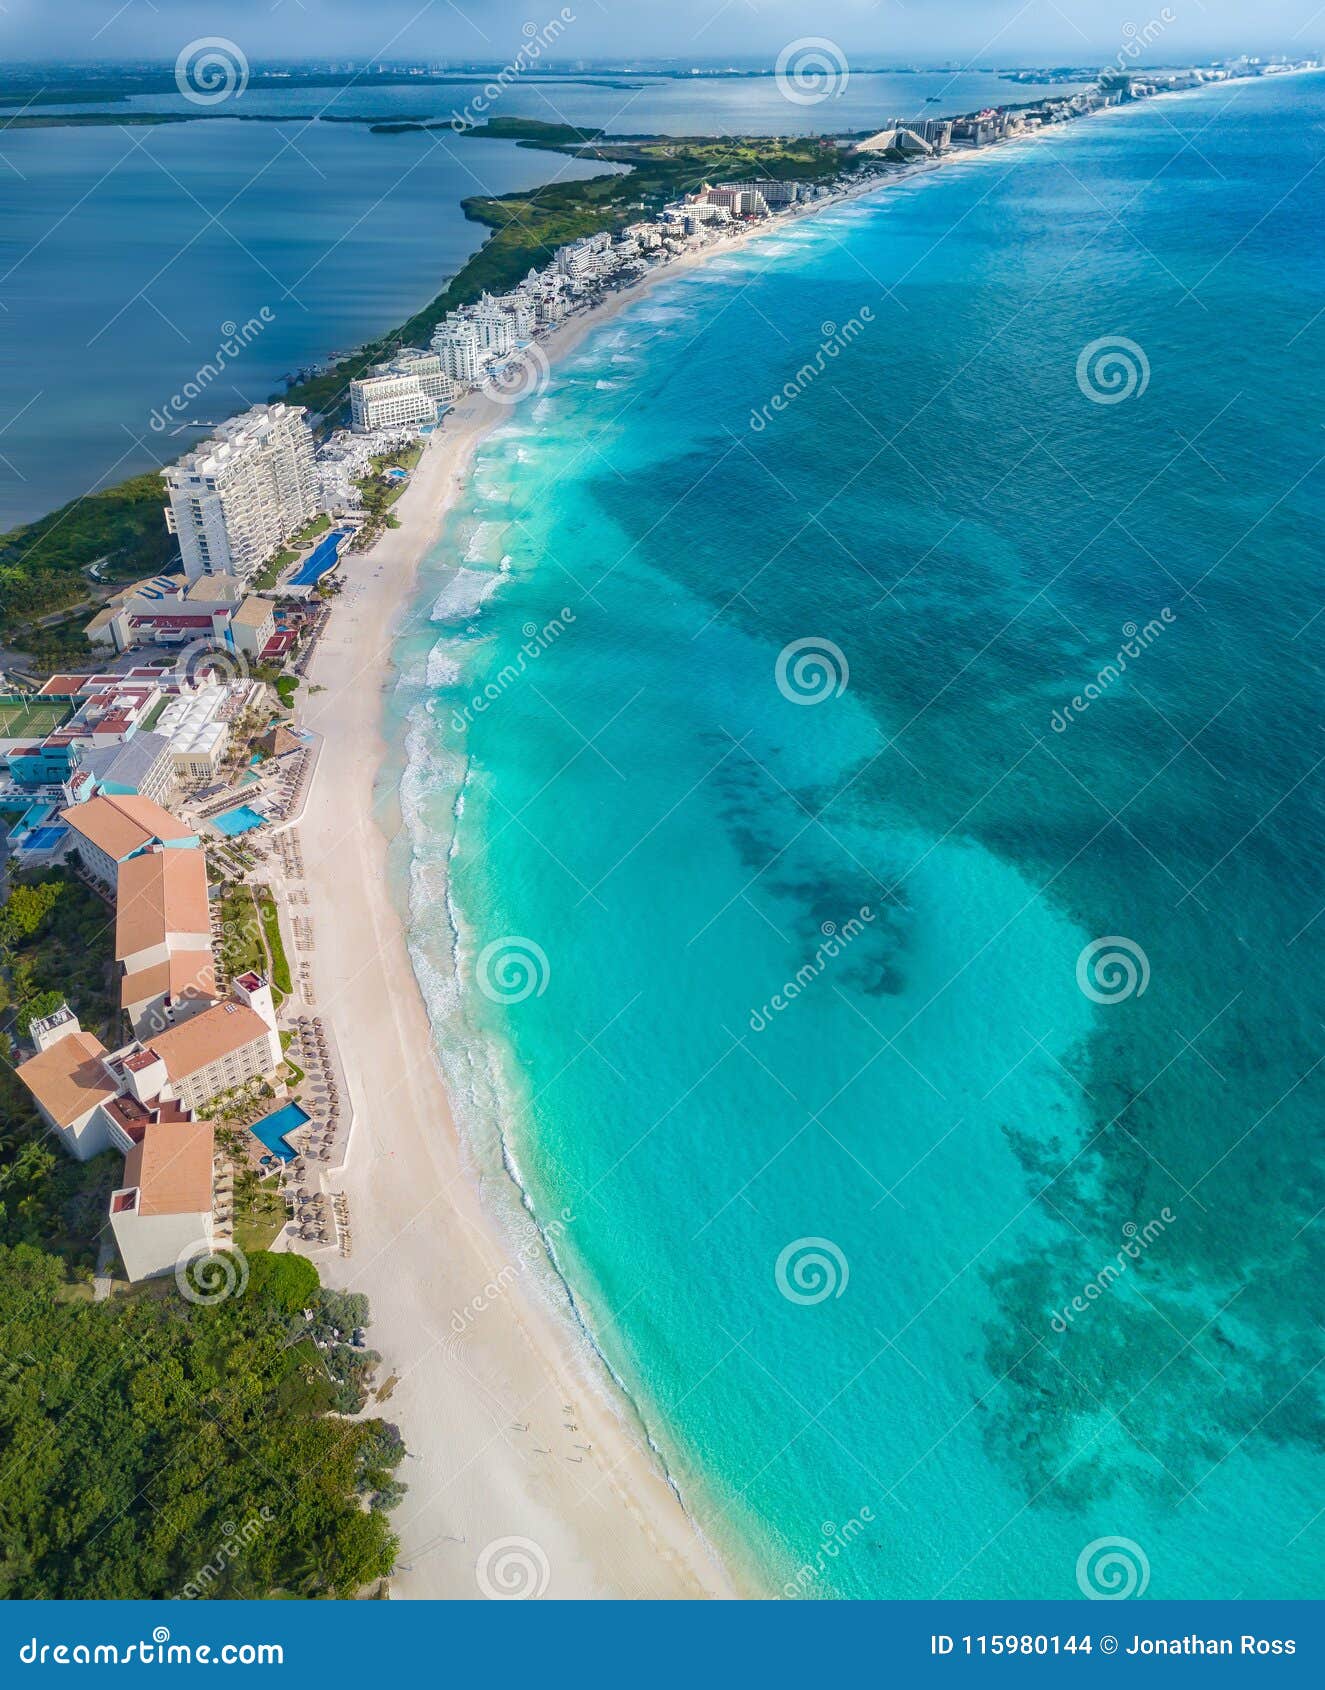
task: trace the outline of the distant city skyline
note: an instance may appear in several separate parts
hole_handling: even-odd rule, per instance
[[[250,60],[345,58],[500,63],[513,57],[530,35],[563,12],[571,13],[548,56],[558,61],[660,59],[711,66],[716,59],[771,63],[781,48],[808,35],[828,38],[861,65],[977,63],[1106,63],[1141,34],[1151,43],[1142,56],[1152,65],[1237,52],[1309,52],[1325,37],[1325,17],[1318,0],[1273,0],[1250,17],[1242,0],[1028,0],[828,0],[673,0],[665,7],[644,7],[631,0],[399,0],[379,0],[370,9],[350,0],[123,0],[62,0],[54,18],[47,0],[12,0],[0,16],[0,51],[13,60],[170,60],[187,44],[207,35],[234,41]]]

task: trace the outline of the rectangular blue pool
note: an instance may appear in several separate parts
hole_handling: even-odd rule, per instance
[[[226,836],[235,836],[265,825],[267,818],[248,805],[242,805],[211,818],[211,825]]]
[[[286,1136],[306,1123],[311,1117],[297,1103],[288,1102],[282,1107],[253,1125],[250,1130],[264,1146],[282,1161],[287,1162],[294,1160],[299,1153],[289,1144]]]
[[[69,830],[63,825],[44,825],[29,831],[21,843],[21,849],[33,851],[47,851],[59,844]]]
[[[287,583],[291,586],[304,586],[313,585],[337,564],[340,545],[349,534],[348,530],[334,530],[325,536]]]

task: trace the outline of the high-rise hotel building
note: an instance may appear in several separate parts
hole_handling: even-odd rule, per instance
[[[178,537],[186,575],[190,580],[223,574],[244,581],[260,568],[318,510],[318,484],[314,464],[313,438],[303,408],[276,404],[259,406],[223,425],[213,436],[164,473],[170,501],[165,513],[168,526]]]

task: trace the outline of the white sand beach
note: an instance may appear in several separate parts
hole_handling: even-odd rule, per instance
[[[382,737],[383,699],[394,683],[392,640],[414,591],[418,571],[462,485],[479,442],[512,408],[475,394],[448,412],[395,510],[400,522],[367,553],[342,562],[344,588],[311,667],[301,720],[325,737],[316,782],[299,828],[316,939],[312,960],[318,1011],[332,1024],[346,1071],[355,1123],[347,1167],[333,1182],[349,1194],[355,1255],[318,1262],[328,1281],[372,1300],[371,1344],[383,1354],[388,1395],[371,1410],[399,1424],[410,1453],[399,1474],[410,1491],[392,1519],[403,1543],[394,1596],[471,1598],[495,1581],[555,1598],[680,1598],[749,1595],[698,1532],[611,1386],[533,1285],[525,1245],[507,1237],[481,1199],[478,1175],[456,1130],[400,920],[388,890],[384,825],[398,825],[389,796],[376,811],[373,789],[387,749]],[[784,218],[680,258],[562,326],[541,344],[551,363],[649,292],[704,260],[788,228]],[[810,213],[938,167],[928,162],[804,209]],[[455,1311],[471,1311],[461,1335],[452,1327]]]

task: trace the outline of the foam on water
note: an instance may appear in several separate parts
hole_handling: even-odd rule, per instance
[[[1309,1414],[1284,1409],[1318,1354],[1313,1111],[1324,974],[1311,873],[1325,846],[1302,707],[1319,686],[1318,633],[1302,630],[1325,509],[1294,417],[1325,375],[1315,334],[1316,258],[1292,221],[1263,215],[1295,180],[1311,227],[1325,186],[1309,169],[1320,81],[1107,117],[904,184],[884,204],[840,207],[747,265],[742,252],[669,283],[663,317],[628,312],[584,346],[536,443],[527,411],[490,441],[491,460],[513,465],[536,445],[540,472],[511,478],[521,567],[489,606],[494,574],[465,568],[429,587],[440,622],[483,617],[484,640],[463,643],[467,684],[493,701],[459,732],[446,709],[409,715],[402,808],[412,845],[409,937],[444,1064],[486,1193],[519,1228],[535,1216],[551,1259],[547,1283],[628,1395],[687,1507],[770,1588],[803,1595],[1078,1597],[1077,1557],[1092,1539],[1124,1535],[1142,1546],[1161,1595],[1309,1595],[1321,1441]],[[1115,321],[1148,350],[1154,373],[1143,401],[1101,408],[1077,384],[1080,349]],[[868,296],[872,327],[758,436],[747,417]],[[472,978],[484,944],[514,934],[549,958],[544,991],[495,1004]],[[775,1277],[784,1249],[819,1239],[841,1254],[842,1295],[796,1301]],[[1171,594],[1178,618],[1068,725],[1050,721]],[[1096,938],[1144,952],[1148,988],[1107,1001],[1078,983]],[[842,655],[841,687],[803,709],[788,651],[806,638]],[[1067,1322],[1053,1319],[1149,1222],[1169,1214],[1118,1284]],[[594,591],[530,674],[519,649],[567,600],[563,557]],[[1020,394],[1053,435],[1013,467],[994,427]],[[858,1540],[802,1588],[826,1521],[864,1520]],[[1173,440],[1200,430],[1211,469],[1171,474]],[[1177,120],[1223,172],[1216,195],[1170,129]],[[449,565],[472,545],[475,506],[448,520]],[[1209,310],[1174,310],[1172,277],[1197,286]],[[625,363],[642,369],[634,405],[611,390]],[[1259,299],[1255,348],[1238,328],[1247,295]],[[1129,500],[1128,538],[1096,529]],[[582,448],[610,425],[610,466]],[[1255,558],[1227,543],[1256,523]],[[903,423],[907,456],[881,449]]]

